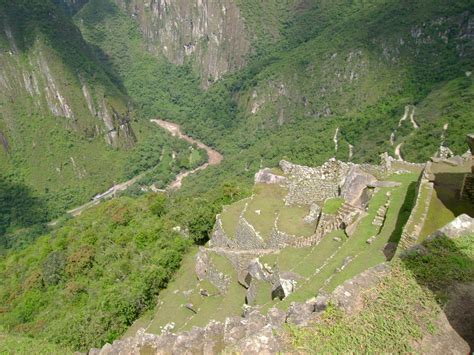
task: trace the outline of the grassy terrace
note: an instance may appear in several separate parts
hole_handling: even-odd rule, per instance
[[[294,250],[284,250],[277,256],[267,257],[263,259],[266,263],[278,262],[282,271],[293,271],[308,279],[300,281],[298,290],[281,302],[267,303],[264,308],[267,309],[276,303],[278,307],[287,308],[292,301],[304,301],[316,295],[319,289],[324,288],[330,291],[345,280],[368,268],[386,260],[386,257],[383,252],[384,247],[389,241],[398,242],[403,225],[408,218],[410,206],[414,193],[414,185],[419,177],[417,173],[390,176],[389,180],[401,182],[402,186],[395,188],[382,188],[374,196],[369,204],[368,215],[363,218],[353,236],[348,239],[343,237],[341,242],[333,241],[334,235],[327,235],[320,244],[309,250],[298,251],[297,257],[293,256]],[[386,193],[392,191],[391,202],[385,223],[380,233],[372,244],[367,244],[367,239],[378,233],[378,227],[371,224],[379,207],[386,203],[387,198]],[[343,270],[337,273],[337,269],[341,267],[348,256],[352,258],[351,263]]]
[[[262,256],[261,261],[271,266],[278,265],[281,272],[291,271],[303,277],[298,282],[298,291],[282,301],[272,301],[268,285],[258,285],[255,303],[262,306],[264,311],[275,305],[285,309],[292,301],[304,301],[316,295],[321,288],[330,291],[345,280],[368,268],[386,260],[383,250],[387,242],[398,242],[402,228],[409,216],[418,174],[411,173],[391,176],[388,180],[401,182],[402,186],[395,188],[381,188],[374,196],[370,203],[367,216],[363,218],[353,236],[348,239],[343,231],[336,231],[326,236],[317,246],[299,249],[287,247],[276,254]],[[196,251],[187,255],[180,270],[169,287],[160,294],[158,305],[153,314],[149,314],[138,321],[129,332],[130,335],[140,327],[145,327],[150,333],[160,333],[163,326],[170,322],[176,322],[175,331],[187,330],[194,326],[205,326],[211,319],[224,320],[227,316],[239,315],[245,298],[246,290],[238,284],[235,270],[227,259],[216,254],[211,255],[212,261],[218,270],[233,278],[227,295],[219,295],[218,290],[207,281],[199,283],[194,272]],[[273,208],[283,208],[283,199],[280,204],[275,202],[284,195],[273,185],[258,185],[257,203],[252,208],[266,206],[258,198],[263,198],[274,202]],[[384,226],[375,240],[370,246],[366,241],[378,232],[378,227],[371,224],[377,211],[387,200],[387,191],[392,192],[391,201]],[[224,229],[232,228],[231,224],[236,222],[247,200],[226,207],[222,217]],[[353,260],[343,271],[337,271],[349,255]],[[203,298],[199,293],[200,289],[206,289],[212,296]],[[191,302],[197,314],[182,306]],[[274,213],[268,208],[265,213]]]
[[[327,309],[318,323],[306,328],[287,328],[289,347],[303,353],[345,353],[349,349],[358,349],[354,352],[367,353],[401,353],[424,352],[413,347],[414,343],[422,339],[424,334],[428,332],[436,336],[437,332],[435,320],[441,311],[439,303],[443,304],[447,292],[452,284],[470,282],[474,281],[474,247],[473,238],[468,236],[454,240],[440,239],[424,244],[431,252],[425,257],[414,256],[403,260],[397,259],[394,263],[391,273],[376,287],[367,291],[364,297],[364,306],[360,313],[353,315],[347,315],[333,307]],[[436,299],[431,291],[437,295]]]
[[[225,206],[220,216],[222,224],[224,231],[229,238],[234,238],[240,215],[245,207],[245,206],[249,199],[243,199],[229,206]]]
[[[325,201],[322,211],[323,213],[328,214],[336,214],[339,209],[344,203],[344,199],[340,198],[333,198]]]
[[[238,284],[236,273],[229,261],[225,258],[216,254],[211,255],[211,260],[218,270],[233,278],[227,295],[220,295],[218,289],[206,280],[199,282],[196,277],[195,266],[196,251],[188,254],[174,280],[160,295],[153,315],[149,314],[138,321],[134,325],[127,333],[129,335],[133,334],[141,327],[145,327],[149,333],[160,334],[163,326],[171,322],[176,323],[174,331],[188,330],[194,326],[205,326],[211,319],[222,320],[231,315],[239,315],[245,298],[245,289]],[[199,294],[201,289],[207,290],[210,296],[205,298]],[[183,306],[191,303],[196,313]]]
[[[459,193],[465,174],[470,172],[470,165],[468,161],[465,165],[454,166],[444,163],[432,163],[431,170],[435,175],[435,188],[432,195],[428,212],[428,215],[421,231],[419,241],[423,241],[428,236],[451,221],[456,217],[464,213],[474,216],[474,206],[467,201],[463,201],[459,200]]]
[[[315,225],[306,224],[302,219],[309,214],[309,206],[285,206],[284,199],[287,194],[286,189],[274,184],[257,184],[254,189],[254,195],[249,204],[244,216],[247,220],[260,234],[264,239],[269,238],[273,229],[275,220],[278,218],[278,229],[291,235],[304,236],[309,236],[314,233]]]

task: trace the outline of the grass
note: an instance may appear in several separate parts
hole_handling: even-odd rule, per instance
[[[194,271],[195,263],[195,258],[199,248],[194,248],[183,260],[181,268],[176,274],[173,281],[169,283],[168,287],[158,296],[158,305],[155,310],[155,314],[152,321],[151,321],[146,329],[151,333],[160,334],[161,332],[161,327],[169,323],[174,322],[178,325],[183,324],[192,313],[191,311],[183,307],[184,304],[188,303],[188,299],[184,296],[182,292],[191,289],[195,289],[198,282]]]
[[[269,238],[274,227],[276,218],[278,218],[278,228],[285,233],[298,236],[310,236],[314,233],[315,225],[305,223],[303,219],[309,214],[309,206],[285,206],[284,199],[287,193],[286,189],[275,184],[257,184],[254,189],[254,195],[249,202],[248,207],[244,215],[247,220],[260,234],[264,239]]]
[[[304,276],[309,278],[307,282],[302,282],[296,292],[277,305],[285,309],[293,301],[304,301],[316,295],[320,288],[331,290],[347,279],[368,268],[386,260],[383,250],[384,246],[393,236],[394,231],[397,230],[398,216],[400,210],[404,204],[410,185],[418,178],[417,174],[392,175],[389,180],[401,182],[402,186],[395,188],[382,188],[375,194],[369,204],[368,215],[362,219],[353,235],[342,243],[337,244],[333,240],[331,235],[326,236],[314,250],[311,259],[305,258],[296,272],[301,272]],[[387,198],[386,193],[392,191],[391,201],[383,228],[379,231],[379,227],[372,225],[373,220],[379,207],[386,203]],[[353,257],[351,263],[342,271],[338,271],[347,256]],[[378,234],[376,240],[370,245],[366,243],[367,239]],[[281,255],[278,260],[282,260]],[[319,268],[319,272],[314,272]]]
[[[316,223],[310,224],[304,222],[304,218],[309,214],[310,210],[310,206],[286,206],[281,212],[278,219],[278,228],[282,231],[291,235],[310,237],[314,232],[316,227]]]
[[[284,207],[284,198],[286,195],[286,191],[277,185],[271,184],[257,184],[254,189],[254,196],[249,202],[248,207],[244,215],[248,222],[261,234],[263,238],[269,238],[274,226],[274,222]]]
[[[421,340],[426,333],[436,334],[435,321],[446,299],[446,293],[454,283],[472,282],[474,278],[474,242],[473,235],[452,240],[445,238],[438,238],[424,244],[429,252],[425,255],[414,254],[404,259],[397,259],[393,262],[391,273],[375,287],[365,291],[363,295],[363,308],[359,313],[351,315],[345,314],[334,306],[330,306],[323,314],[319,321],[307,328],[287,327],[286,337],[289,348],[304,352],[333,353],[345,353],[349,351],[357,353],[399,353],[418,351],[414,347],[415,342]]]
[[[218,270],[231,277],[231,281],[229,289],[226,294],[220,294],[218,289],[207,280],[199,282],[196,277],[195,271],[195,259],[197,248],[192,253],[188,254],[174,280],[165,291],[160,294],[154,316],[147,328],[148,333],[161,334],[161,327],[173,321],[176,325],[174,331],[188,330],[195,326],[205,326],[211,319],[220,320],[224,320],[227,316],[240,314],[241,308],[245,300],[245,289],[238,284],[235,270],[227,259],[217,254],[211,254],[211,261]],[[208,290],[210,297],[204,297],[200,295],[200,289]],[[195,313],[183,306],[190,303],[193,304],[193,309],[198,312]]]
[[[427,217],[420,234],[420,239],[423,240],[434,232],[450,222],[456,217],[455,213],[445,206],[438,196],[436,188],[433,192]]]
[[[50,355],[56,354],[58,355],[75,354],[72,350],[65,347],[50,343],[39,339],[35,339],[24,336],[12,335],[3,332],[0,326],[0,354],[4,355],[23,354]]]
[[[422,339],[423,332],[426,328],[431,329],[434,319],[440,310],[433,298],[424,292],[410,273],[398,260],[390,276],[374,289],[368,291],[364,296],[364,309],[358,315],[348,316],[335,307],[330,307],[325,312],[318,323],[306,328],[287,327],[287,332],[289,347],[306,353],[344,353],[348,352],[363,353],[388,353],[413,352],[412,341]]]
[[[235,234],[236,230],[239,220],[241,214],[246,204],[250,200],[246,199],[243,199],[229,206],[225,206],[222,213],[220,215],[221,220],[224,231],[228,237],[232,239],[235,238]]]
[[[322,211],[323,213],[328,214],[336,214],[339,209],[343,204],[344,203],[344,199],[340,198],[334,198],[330,199],[327,199],[324,204]]]

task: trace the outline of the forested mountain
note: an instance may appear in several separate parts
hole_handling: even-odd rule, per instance
[[[457,155],[466,153],[465,135],[474,131],[474,0],[262,0],[0,0],[0,258],[0,273],[5,284],[0,290],[0,334],[32,337],[48,343],[45,347],[65,346],[69,350],[86,350],[120,338],[135,320],[154,307],[156,298],[172,278],[192,244],[204,245],[209,240],[220,208],[256,193],[252,188],[254,174],[264,167],[275,168],[282,159],[301,165],[318,166],[332,158],[356,164],[379,164],[381,154],[386,152],[400,162],[424,163],[445,147]],[[421,193],[412,186],[421,175],[418,164],[403,187],[398,226],[389,240],[400,241],[402,229]],[[128,180],[131,186],[117,198],[72,220],[67,211]],[[156,118],[176,123],[193,140],[184,142],[172,127],[173,137],[152,122]],[[224,156],[214,164],[205,164],[205,152],[197,142],[205,144]],[[168,188],[177,175],[184,185],[178,191]],[[463,202],[450,217],[471,211]],[[439,221],[430,227],[430,233],[442,226]]]

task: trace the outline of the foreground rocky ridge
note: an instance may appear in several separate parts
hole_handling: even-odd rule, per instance
[[[157,354],[191,354],[198,353],[213,354],[225,351],[236,351],[244,353],[276,353],[286,350],[279,334],[286,323],[301,326],[307,325],[321,314],[331,302],[339,305],[349,312],[355,312],[359,306],[361,293],[366,288],[375,286],[390,270],[389,264],[382,264],[368,270],[340,286],[330,295],[322,294],[303,303],[293,303],[287,312],[274,307],[264,316],[258,309],[251,307],[244,307],[242,317],[229,317],[223,322],[212,321],[204,328],[195,327],[191,331],[175,334],[165,329],[162,335],[147,334],[144,329],[139,330],[135,337],[129,338],[105,345],[102,349],[93,349],[88,353],[92,355],[121,354],[139,354],[146,349]]]
[[[414,258],[431,253],[421,244],[420,231],[427,217],[426,205],[430,206],[431,194],[420,193],[437,182],[436,174],[454,167],[457,172],[463,171],[464,181],[458,197],[464,196],[465,181],[469,180],[473,159],[470,154],[460,157],[434,157],[431,162],[422,165],[398,161],[384,154],[380,165],[344,163],[333,159],[316,168],[301,166],[282,161],[279,170],[264,169],[255,174],[256,193],[250,198],[228,207],[217,218],[215,230],[207,247],[201,247],[196,256],[195,273],[199,287],[208,281],[222,297],[236,297],[232,292],[233,282],[246,289],[245,300],[241,301],[241,315],[228,315],[219,321],[213,320],[204,326],[195,326],[183,332],[183,326],[172,322],[160,327],[160,333],[153,334],[142,328],[134,336],[91,350],[91,354],[141,353],[145,349],[153,353],[219,353],[223,351],[237,351],[245,353],[275,353],[288,350],[288,342],[283,340],[286,324],[302,328],[316,322],[329,305],[339,307],[346,315],[356,315],[365,308],[364,295],[391,274],[392,264],[388,262],[394,257],[398,245],[389,239],[387,244],[383,244],[383,234],[400,212],[397,204],[404,181],[416,171],[418,175],[416,203],[401,235],[399,254],[401,258]],[[354,262],[363,252],[340,255],[342,263],[326,280],[321,280],[309,288],[309,297],[301,301],[308,293],[304,291],[326,266],[335,257],[341,246],[312,272],[308,274],[302,269],[288,269],[285,253],[298,253],[306,248],[322,256],[334,232],[342,233],[350,240],[365,237],[369,255],[382,252],[387,261],[376,264]],[[474,218],[463,214],[426,238],[427,242],[437,238],[453,239],[474,233]],[[306,223],[312,226],[312,232],[301,236],[278,232],[279,218],[296,206],[304,206],[309,215],[299,214],[291,220],[303,229]],[[440,339],[448,339],[455,352],[465,352],[470,348],[450,325],[446,318],[439,316],[436,322]],[[414,347],[439,353],[445,345],[426,339]],[[203,304],[186,303],[181,306],[197,315],[202,311]],[[259,217],[273,218],[273,229],[266,229]],[[251,210],[266,204],[279,207],[275,210]],[[205,299],[211,296],[209,289],[200,288],[199,295]],[[341,273],[348,278],[338,284],[333,282],[333,278],[340,278]],[[378,233],[367,239],[369,229]],[[309,280],[294,271],[310,275]],[[254,204],[264,196],[264,204]],[[339,243],[342,237],[334,237],[333,242]],[[380,249],[370,249],[375,242]],[[277,260],[273,265],[269,265],[269,260]],[[247,214],[250,210],[255,213],[253,217]],[[162,302],[158,312],[164,310]],[[334,198],[339,203],[333,207]],[[231,265],[223,268],[223,262]],[[229,223],[231,216],[235,224]],[[179,295],[179,289],[172,294]]]
[[[205,327],[195,327],[191,331],[174,334],[169,329],[165,329],[161,335],[147,334],[144,329],[139,330],[135,336],[106,345],[101,349],[92,349],[88,354],[95,355],[120,354],[141,354],[145,351],[156,354],[216,354],[225,351],[251,354],[262,353],[277,353],[291,350],[282,339],[285,323],[298,327],[307,326],[317,321],[321,314],[325,311],[329,304],[336,305],[349,315],[355,315],[364,308],[363,296],[368,290],[377,286],[392,271],[389,263],[382,263],[363,272],[336,288],[332,294],[321,294],[303,303],[292,303],[287,312],[273,307],[265,316],[256,308],[245,306],[241,317],[229,317],[223,322],[212,321]],[[422,351],[428,351],[441,354],[446,348],[442,345],[443,340],[449,340],[451,347],[449,351],[453,353],[464,353],[469,351],[469,345],[453,330],[445,316],[441,314],[436,323],[438,340],[434,339],[430,333],[416,347]],[[431,238],[456,238],[474,233],[474,218],[463,215],[433,234]],[[407,251],[407,255],[411,253],[420,253],[420,246]]]

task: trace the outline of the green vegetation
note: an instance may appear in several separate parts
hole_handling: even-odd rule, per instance
[[[302,250],[296,253],[294,262],[288,262],[284,259],[294,260],[289,255],[294,250],[282,251],[277,261],[288,268],[281,267],[281,271],[292,271],[305,277],[305,279],[297,283],[297,291],[276,305],[285,309],[294,301],[304,301],[312,297],[321,289],[332,290],[344,281],[369,268],[387,260],[389,256],[384,254],[385,245],[389,242],[400,238],[401,231],[399,217],[399,213],[411,191],[411,187],[418,177],[417,173],[390,176],[390,180],[401,182],[403,186],[396,188],[382,188],[374,196],[370,202],[367,214],[359,223],[356,230],[349,239],[340,231],[328,235],[317,245],[312,248]],[[372,222],[378,210],[387,200],[387,191],[391,192],[391,201],[383,227],[379,232],[379,226],[374,226]],[[372,236],[377,236],[371,244],[367,244],[367,240]],[[264,308],[269,308],[272,304],[267,304]],[[338,237],[339,241],[334,239],[334,237]],[[347,262],[346,267],[342,267]]]
[[[337,212],[344,203],[344,199],[340,198],[332,198],[334,199],[329,199],[325,201],[322,211],[323,213],[328,214],[336,214]]]
[[[172,278],[190,244],[206,244],[221,206],[228,205],[222,217],[223,227],[232,236],[244,203],[231,204],[250,193],[253,175],[262,166],[275,166],[281,158],[312,167],[334,156],[345,161],[349,158],[348,144],[354,145],[354,162],[375,162],[382,151],[394,152],[388,138],[394,129],[406,159],[425,161],[440,145],[443,125],[449,123],[445,142],[457,153],[463,153],[465,132],[472,129],[473,77],[465,74],[473,68],[472,44],[467,42],[461,14],[474,12],[472,0],[423,0],[404,2],[394,0],[336,1],[268,1],[238,0],[254,49],[243,70],[228,74],[206,91],[200,89],[200,73],[193,72],[191,60],[199,60],[198,52],[181,66],[172,65],[164,57],[147,52],[149,46],[135,21],[111,0],[90,0],[72,19],[49,0],[0,1],[0,24],[9,23],[20,53],[11,56],[12,44],[0,27],[0,77],[14,87],[0,93],[0,131],[9,141],[9,151],[0,145],[0,246],[10,248],[1,261],[0,320],[8,343],[12,333],[40,338],[47,350],[56,343],[81,350],[118,338],[139,316],[155,332],[170,320],[177,322],[177,330],[205,324],[210,318],[222,319],[228,314],[238,314],[245,294],[228,262],[215,255],[214,262],[233,279],[228,294],[201,298],[199,288],[215,292],[210,284],[194,280],[192,254],[187,254],[182,271]],[[399,188],[381,189],[371,202],[368,213],[350,238],[339,232],[329,235],[314,248],[288,250],[261,259],[302,275],[297,291],[279,306],[313,297],[320,288],[330,289],[359,272],[388,258],[383,252],[386,242],[397,242],[412,207],[414,173],[390,178],[403,183]],[[392,351],[409,350],[406,335],[420,334],[416,324],[428,324],[433,314],[432,304],[418,289],[403,265],[399,265],[389,290],[381,289],[369,313],[357,320],[329,311],[326,324],[311,337],[295,334],[309,344],[307,350],[344,351],[344,347],[376,352],[384,342]],[[145,173],[129,195],[141,195],[140,184],[163,188],[179,171],[201,165],[206,154],[168,136],[146,121],[157,116],[181,123],[185,131],[225,154],[225,162],[186,179],[182,190],[171,194],[123,198],[103,204],[74,220],[61,221],[58,228],[46,234],[44,223],[105,190],[120,178]],[[267,238],[278,215],[278,228],[290,234],[309,236],[314,230],[301,219],[310,211],[305,207],[284,208],[284,189],[258,186],[244,216]],[[51,115],[44,92],[38,102],[22,87],[25,75],[43,70],[36,64],[43,57],[75,115],[73,120]],[[133,137],[121,135],[117,149],[107,145],[101,132],[97,133],[98,118],[91,114],[82,96],[85,82],[96,105],[105,98],[118,126],[128,120],[139,143],[133,148]],[[422,234],[427,234],[450,215],[433,197],[430,220]],[[378,208],[384,204],[389,190],[393,198],[382,230],[371,224]],[[413,297],[414,303],[400,311],[407,330],[383,319],[394,319],[400,297]],[[416,105],[416,120],[420,127],[415,132],[408,121],[397,128],[406,104]],[[150,321],[157,296],[171,306]],[[334,213],[342,201],[329,201],[324,210]],[[188,301],[200,308],[197,314],[180,305]],[[340,128],[339,150],[335,153],[333,135]],[[382,326],[380,332],[367,332],[367,325]],[[263,292],[257,302],[272,305]],[[420,272],[420,281],[435,282]],[[443,204],[447,201],[441,191],[436,195]],[[367,238],[377,234],[375,241],[367,246]],[[463,258],[457,259],[462,267],[469,265]],[[178,225],[187,238],[174,231]],[[357,335],[340,340],[353,330]],[[170,280],[174,285],[160,293]]]
[[[59,346],[40,340],[22,336],[12,335],[5,333],[0,327],[0,354],[30,354],[33,352],[39,355],[46,355],[57,354],[72,355],[74,352],[71,350],[64,347]]]
[[[226,258],[216,254],[211,254],[211,261],[217,270],[230,277],[230,286],[227,293],[223,294],[223,290],[218,289],[206,280],[198,282],[194,271],[195,267],[195,258],[196,250],[186,257],[180,270],[176,275],[175,279],[159,297],[157,306],[154,312],[154,317],[150,320],[139,320],[138,322],[145,325],[148,331],[155,334],[159,334],[162,327],[171,322],[175,323],[174,331],[188,330],[195,326],[205,326],[211,318],[222,322],[228,315],[237,315],[241,312],[241,308],[245,297],[245,290],[237,281],[237,276],[234,268]],[[206,290],[210,296],[203,296],[199,293],[201,289]],[[188,303],[193,305],[194,312],[185,307]]]
[[[403,260],[398,259],[393,262],[391,273],[375,288],[367,291],[364,295],[364,305],[359,314],[346,315],[334,307],[330,307],[316,324],[307,328],[288,328],[288,340],[292,347],[305,352],[340,353],[350,349],[356,352],[414,352],[414,342],[420,339],[428,332],[436,334],[435,320],[441,311],[437,303],[443,305],[446,300],[445,294],[455,282],[472,282],[474,278],[474,245],[472,236],[451,240],[440,238],[425,244],[429,251],[426,255],[413,255]]]
[[[341,353],[350,349],[355,352],[365,353],[370,352],[410,352],[414,351],[412,342],[421,338],[425,328],[432,329],[436,315],[440,310],[432,297],[424,292],[410,273],[398,260],[389,278],[385,279],[376,289],[370,290],[364,298],[364,308],[359,314],[352,316],[345,315],[342,311],[335,307],[328,308],[318,323],[308,328],[288,328],[288,335],[291,346],[305,352]]]
[[[191,242],[172,231],[168,221],[153,214],[149,207],[154,204],[155,196],[151,195],[137,200],[123,198],[106,203],[76,219],[69,221],[61,228],[49,235],[41,237],[31,246],[9,255],[1,261],[0,272],[4,285],[0,294],[0,301],[4,312],[0,315],[1,323],[9,330],[45,339],[50,342],[59,343],[78,349],[85,349],[114,339],[126,330],[138,316],[155,303],[155,297],[166,284],[180,264],[181,258]]]
[[[145,184],[155,183],[161,189],[182,170],[196,167],[206,160],[204,152],[197,149],[190,151],[189,146],[145,120],[137,120],[135,114],[131,112],[126,90],[115,74],[105,69],[95,56],[90,45],[86,43],[70,18],[54,5],[52,1],[22,1],[9,4],[0,0],[0,59],[2,82],[9,82],[0,93],[0,132],[8,144],[8,150],[0,144],[0,158],[1,176],[0,180],[2,219],[0,223],[0,249],[26,244],[45,231],[43,223],[64,214],[66,210],[84,203],[97,194],[106,191],[115,183],[149,170],[140,183]],[[73,117],[59,117],[50,111],[58,110],[58,104],[50,103],[60,96],[71,110]],[[107,143],[105,137],[110,128],[102,122],[104,116],[110,116],[118,137],[113,147]],[[91,104],[97,114],[92,113],[84,93],[88,91]],[[134,149],[135,137],[139,142]]]
[[[218,186],[211,192],[194,199],[172,196],[166,199],[163,194],[149,194],[135,199],[124,197],[104,203],[76,218],[65,222],[52,232],[39,238],[31,245],[18,250],[12,248],[0,262],[0,276],[3,282],[0,292],[0,319],[5,333],[31,337],[53,343],[58,343],[76,350],[86,350],[113,340],[125,332],[134,321],[156,304],[156,297],[172,278],[188,248],[194,243],[200,243],[207,239],[221,206],[242,198],[242,193],[231,184]],[[173,230],[176,225],[180,225],[185,237]],[[222,305],[235,304],[227,300]],[[194,278],[194,267],[189,269]]]

